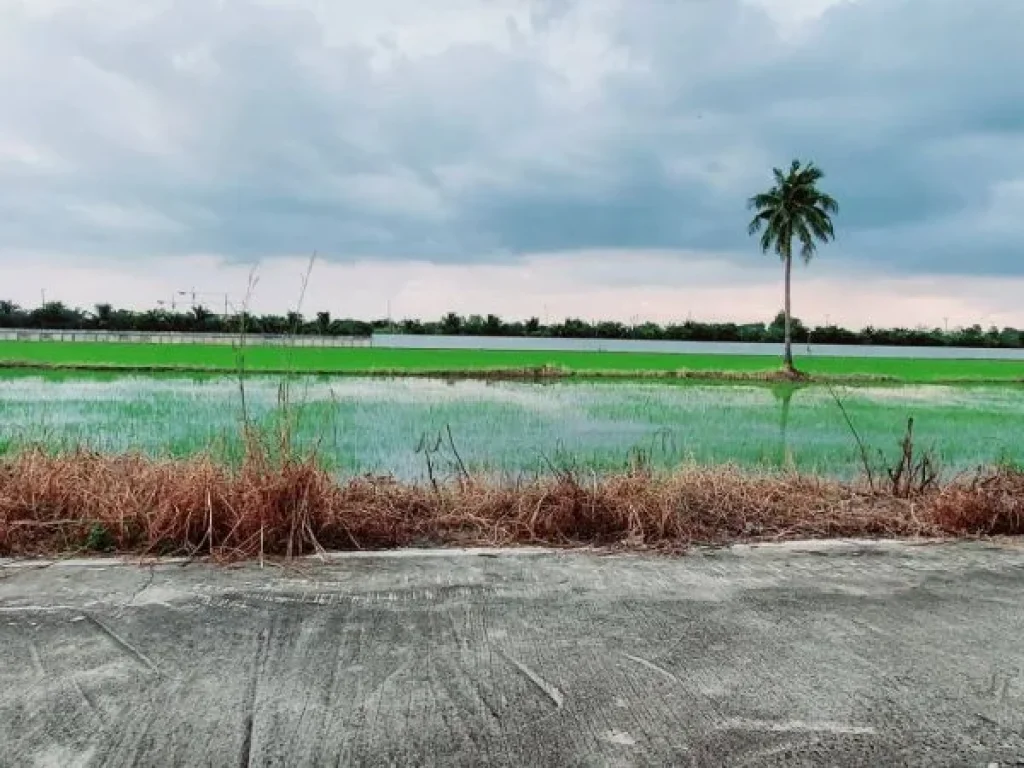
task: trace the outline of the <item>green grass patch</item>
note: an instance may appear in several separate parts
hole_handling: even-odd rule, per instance
[[[700,377],[734,377],[767,375],[779,368],[775,357],[708,354],[676,354],[576,351],[432,350],[372,348],[293,348],[253,346],[245,349],[246,368],[252,372],[280,373],[289,371],[314,374],[462,375],[473,374],[535,375],[540,370],[551,376],[659,376],[681,372]],[[15,366],[228,372],[237,368],[237,351],[227,346],[54,342],[0,342],[0,366]],[[801,357],[796,361],[801,370],[813,375],[852,379],[859,378],[917,383],[940,382],[995,382],[1024,381],[1024,362],[1006,360],[828,357]]]

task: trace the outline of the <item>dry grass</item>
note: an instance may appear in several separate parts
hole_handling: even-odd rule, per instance
[[[272,461],[257,452],[234,470],[202,457],[171,461],[131,455],[112,457],[83,452],[55,456],[31,450],[0,462],[0,555],[34,555],[103,550],[129,553],[211,555],[225,559],[308,554],[323,549],[373,549],[417,545],[588,545],[679,550],[697,543],[854,536],[885,537],[1024,533],[1024,473],[1004,469],[970,481],[960,480],[899,498],[890,493],[870,493],[864,487],[793,475],[782,477],[754,474],[734,468],[683,468],[670,474],[640,470],[615,476],[582,478],[568,474],[516,484],[496,484],[465,477],[436,485],[399,483],[390,478],[364,477],[339,483],[312,459]]]

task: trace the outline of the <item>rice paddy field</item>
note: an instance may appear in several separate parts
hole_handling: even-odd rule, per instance
[[[550,366],[580,377],[642,377],[684,371],[710,376],[769,373],[777,368],[777,360],[761,355],[684,354],[548,350],[352,348],[326,349],[274,347],[251,347],[245,350],[245,365],[251,372],[363,375],[400,374],[450,374],[493,371],[512,372]],[[79,368],[229,372],[238,368],[237,351],[230,346],[0,341],[0,367]],[[801,356],[798,362],[802,370],[814,375],[842,378],[872,377],[908,383],[961,383],[1024,382],[1024,363],[1018,360],[980,359],[945,359]]]
[[[295,440],[318,455],[337,475],[392,474],[401,479],[424,479],[429,461],[438,475],[452,474],[460,459],[470,471],[504,477],[524,477],[571,468],[584,473],[614,472],[638,461],[666,469],[688,463],[731,464],[772,471],[790,469],[844,479],[860,473],[859,451],[831,392],[818,385],[569,379],[544,382],[371,377],[295,376],[290,386]],[[109,453],[139,450],[154,456],[180,457],[207,452],[229,459],[240,455],[241,402],[238,379],[227,375],[9,370],[0,375],[0,450],[11,453],[31,444],[54,450],[83,447]],[[1016,385],[908,384],[835,387],[875,463],[896,456],[908,417],[914,417],[918,448],[933,448],[947,476],[999,463],[1024,463],[1024,391]],[[252,376],[244,384],[251,419],[271,435],[280,424],[281,377]],[[232,349],[159,347],[160,361],[177,352],[217,363],[230,361]],[[135,363],[146,356],[124,344],[102,353]],[[271,353],[262,361],[275,365],[281,350],[252,350]],[[408,365],[421,358],[403,357]]]

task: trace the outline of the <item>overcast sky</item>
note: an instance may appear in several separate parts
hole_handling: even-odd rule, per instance
[[[103,301],[148,308],[194,286],[213,307],[242,299],[251,266],[258,265],[254,309],[283,310],[296,302],[304,259],[319,252],[304,309],[350,316],[438,316],[448,310],[526,317],[768,319],[781,306],[781,267],[746,236],[746,198],[770,184],[772,167],[797,157],[816,161],[828,173],[822,186],[841,201],[837,240],[795,274],[795,313],[812,322],[949,325],[1024,323],[1024,0],[263,0],[0,0],[0,293],[29,306],[46,297],[85,307]]]

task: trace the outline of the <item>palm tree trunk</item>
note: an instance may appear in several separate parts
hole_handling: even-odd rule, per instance
[[[787,243],[786,251],[784,259],[784,352],[783,369],[789,373],[794,371],[792,352],[791,319],[791,271],[792,263],[791,246]]]

